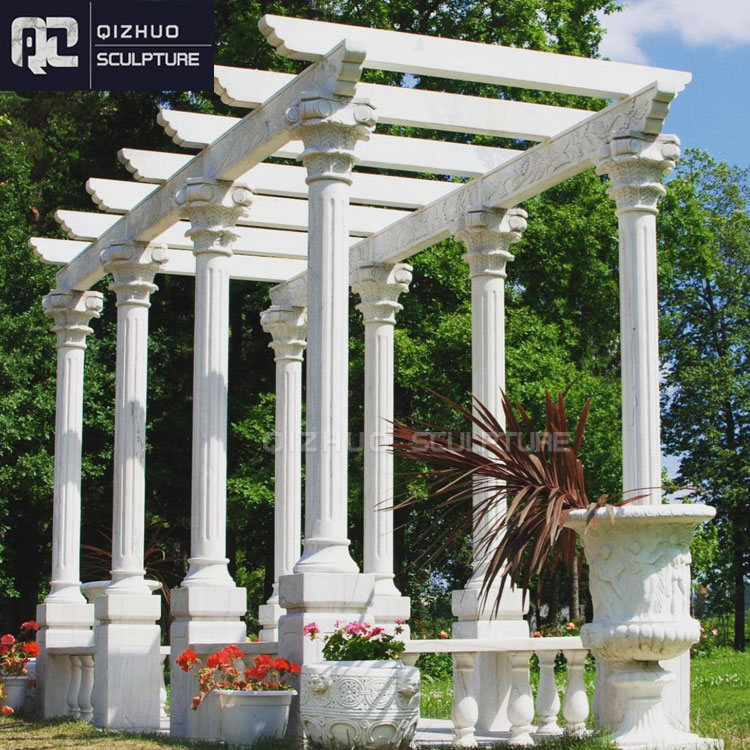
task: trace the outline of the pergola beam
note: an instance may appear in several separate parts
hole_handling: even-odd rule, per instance
[[[268,101],[262,109],[249,114],[197,156],[91,245],[57,274],[57,288],[86,290],[102,277],[104,273],[99,257],[101,250],[114,240],[151,241],[176,222],[180,215],[174,197],[190,177],[205,177],[233,182],[254,166],[277,151],[290,137],[284,118],[285,113],[298,99],[301,94],[313,90],[325,91],[330,95],[353,95],[361,69],[364,52],[342,42],[323,60],[304,71]]]
[[[391,264],[402,261],[449,236],[454,222],[468,208],[479,206],[491,208],[511,208],[591,166],[592,160],[614,135],[630,133],[652,135],[659,133],[671,101],[677,93],[673,88],[655,82],[642,91],[597,113],[593,118],[544,143],[537,145],[505,164],[451,193],[353,246],[350,255],[350,274],[366,263]],[[274,289],[274,304],[305,304],[306,281],[304,273]]]
[[[357,41],[368,51],[363,65],[368,68],[461,80],[614,99],[632,95],[654,81],[662,81],[678,92],[691,80],[691,74],[686,72],[493,45],[400,32],[278,16],[267,14],[260,19],[259,28],[279,54],[297,60],[317,60],[344,37]]]
[[[299,274],[306,266],[306,260],[287,258],[236,254],[229,260],[229,276],[234,279],[277,283]],[[34,237],[30,239],[29,244],[38,258],[44,262],[57,265],[66,265],[89,245],[85,242]],[[178,275],[195,276],[195,258],[192,253],[184,249],[169,247],[166,250],[167,260],[158,273],[168,275]]]
[[[391,125],[539,141],[544,140],[590,117],[594,113],[589,110],[431,91],[414,88],[359,83],[357,95],[368,98],[377,110],[379,123]],[[273,86],[280,88],[293,80],[294,75],[251,69],[242,69],[214,66],[215,92],[220,95],[224,103],[234,106],[253,109],[261,106]]]
[[[352,176],[351,202],[393,208],[415,209],[425,205],[459,187],[459,183],[406,177],[387,176],[355,171]],[[241,177],[240,181],[250,185],[255,193],[295,198],[307,198],[306,170],[302,167],[263,162],[254,167]],[[117,154],[120,160],[139,182],[162,184],[194,157],[186,154],[158,152],[136,149],[124,148]]]
[[[374,133],[367,142],[358,143],[357,156],[360,165],[366,167],[465,177],[477,176],[518,155],[518,150],[397,136],[381,135]],[[235,118],[165,109],[160,111],[157,120],[177,145],[189,148],[202,148],[212,143],[236,124],[239,120]],[[304,148],[301,141],[288,141],[272,155],[281,158],[299,159]]]

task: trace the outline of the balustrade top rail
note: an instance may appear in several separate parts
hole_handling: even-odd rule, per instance
[[[278,654],[278,641],[262,641],[260,642],[240,642],[232,644],[242,651],[243,655],[247,656],[262,655],[260,654],[274,655]],[[190,648],[198,654],[208,654],[222,649],[231,644],[223,643],[200,643],[196,644],[191,644]]]
[[[553,651],[586,650],[579,636],[560,637],[522,638],[497,640],[493,639],[435,639],[411,640],[406,642],[405,653],[458,653],[526,651],[532,652],[547,651]]]
[[[93,644],[89,646],[51,646],[45,648],[45,653],[52,656],[68,655],[69,656],[95,656],[95,648]]]

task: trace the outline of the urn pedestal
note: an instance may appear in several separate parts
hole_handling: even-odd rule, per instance
[[[365,750],[395,749],[411,740],[414,735],[419,717],[420,689],[419,670],[395,660],[343,661],[304,665],[301,673],[300,712],[305,734],[313,745],[331,748],[340,747],[356,747]]]
[[[580,630],[582,642],[597,658],[612,662],[614,670],[608,681],[619,693],[625,706],[624,719],[612,736],[618,746],[630,750],[692,750],[721,747],[720,742],[703,738],[669,725],[662,702],[662,688],[675,677],[662,668],[659,661],[679,656],[699,640],[700,624],[690,616],[691,577],[690,572],[690,544],[694,530],[703,522],[712,519],[716,510],[706,505],[675,504],[671,505],[632,505],[599,509],[587,528],[585,510],[571,512],[566,525],[580,534],[588,563],[594,618]]]

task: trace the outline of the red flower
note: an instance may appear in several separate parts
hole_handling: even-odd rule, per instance
[[[438,637],[441,639],[447,639],[450,637],[448,633],[445,631],[441,631],[438,633]]]
[[[288,671],[293,674],[296,674],[301,672],[301,666],[295,663],[291,663]]]
[[[40,652],[40,646],[35,642],[28,642],[23,644],[24,649],[26,653],[29,657],[34,658],[38,656]]]
[[[227,658],[232,660],[242,658],[243,654],[240,648],[234,644],[230,644],[223,649],[223,653],[227,656]]]
[[[280,671],[290,671],[291,667],[291,663],[287,660],[283,658],[279,657],[274,662],[273,668]]]
[[[0,639],[0,645],[10,646],[14,644],[16,639],[12,634],[4,634]]]
[[[22,631],[30,630],[31,631],[37,631],[41,628],[36,621],[32,620],[31,621],[27,621],[21,624],[20,629]]]
[[[14,710],[10,707],[6,705],[5,705],[1,707],[0,706],[0,711],[5,715],[10,715],[14,714]]]
[[[189,648],[184,650],[176,660],[177,665],[185,672],[189,672],[198,661],[198,657],[195,651]]]

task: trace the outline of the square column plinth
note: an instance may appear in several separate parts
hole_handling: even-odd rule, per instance
[[[468,588],[452,592],[452,613],[460,619],[453,625],[452,632],[453,638],[490,639],[499,641],[516,638],[529,638],[528,623],[523,618],[524,611],[521,591],[507,588],[503,593],[502,601],[497,613],[493,611],[496,598],[491,591],[485,602],[479,589]],[[476,658],[474,676],[474,694],[477,698],[478,710],[477,728],[483,731],[508,731],[511,726],[507,711],[511,688],[511,663],[507,654],[497,653],[479,653]]]
[[[46,652],[47,648],[91,646],[93,637],[92,628],[94,621],[94,606],[83,602],[79,603],[67,602],[53,603],[38,604],[36,611],[36,619],[40,627],[36,639],[40,647],[40,653],[37,659],[36,674],[37,685],[35,714],[41,718],[48,718],[66,715],[68,710],[67,699],[67,688],[70,675],[70,658],[64,655],[51,655]]]
[[[191,711],[191,700],[199,693],[197,673],[185,673],[176,666],[176,660],[185,649],[192,645],[204,661],[206,654],[201,654],[199,647],[200,643],[213,644],[243,643],[246,639],[246,626],[242,620],[247,608],[246,589],[237,587],[182,587],[172,589],[171,610],[174,620],[170,629],[171,704],[170,719],[170,733],[176,736],[194,739],[219,740],[219,715],[214,696],[209,696],[198,711]]]
[[[161,613],[161,598],[157,595],[125,594],[105,594],[95,600],[97,625],[94,632],[95,650],[95,688],[93,696],[94,724],[99,727],[116,729],[154,731],[160,729],[160,699],[161,677],[160,647],[161,631],[156,623]]]

